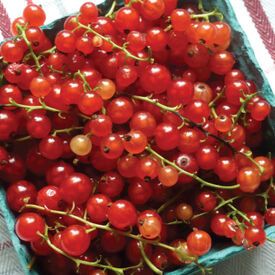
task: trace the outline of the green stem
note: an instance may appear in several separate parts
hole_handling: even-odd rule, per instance
[[[218,116],[216,112],[214,107],[211,107],[211,111],[214,118],[216,119]]]
[[[31,139],[33,138],[30,136],[23,136],[25,137],[18,138],[13,141],[19,142]]]
[[[77,127],[66,128],[64,129],[54,130],[53,134],[51,135],[54,136],[55,136],[59,133],[65,133],[70,134],[71,131],[76,130],[81,130],[85,128],[83,126],[79,126]]]
[[[270,179],[270,182],[268,187],[266,191],[262,193],[258,194],[255,195],[258,196],[259,196],[264,198],[265,208],[266,211],[268,208],[268,201],[269,195],[268,195],[271,188],[274,188],[274,179],[272,176]]]
[[[40,53],[39,54],[38,58],[41,58],[43,55],[50,54],[56,51],[56,46],[53,46],[53,47],[47,50]]]
[[[149,98],[151,97],[146,97],[134,95],[131,98],[141,100],[155,105],[160,108],[164,111],[169,111],[180,117],[182,120],[182,124],[177,128],[179,129],[184,126],[185,122],[189,123],[191,127],[195,127],[202,131],[206,136],[206,137],[210,136],[216,139],[222,143],[230,149],[234,154],[238,153],[246,157],[259,168],[260,172],[260,175],[262,175],[264,168],[257,163],[250,155],[246,155],[245,153],[238,151],[231,146],[229,142],[224,139],[220,137],[210,133],[206,130],[203,128],[201,124],[194,123],[194,122],[178,113],[177,110],[181,108],[181,104],[175,107],[171,107],[164,105],[160,103],[156,100]],[[236,124],[238,119],[242,111],[239,110],[240,114],[236,114],[237,118],[234,122],[236,126]],[[254,95],[250,95],[249,98],[246,103],[243,103],[245,107],[247,103],[253,96],[257,95],[256,94],[256,92]],[[224,92],[224,88],[223,91],[215,98],[220,98]],[[214,111],[214,116],[216,117],[217,115],[212,106],[211,110]],[[214,106],[215,99],[213,99],[213,104],[209,103]],[[231,131],[234,128],[232,124]]]
[[[234,206],[230,203],[226,203],[226,205],[232,209],[234,212],[235,210],[235,213],[242,217],[242,218],[250,223],[251,223],[250,219],[241,211],[239,210]],[[217,198],[218,198],[223,202],[228,202],[224,200],[221,196],[216,193]],[[236,197],[234,198],[240,198],[240,196]],[[229,200],[231,200],[230,198]]]
[[[199,264],[198,260],[196,260],[194,261],[197,266],[200,270],[202,275],[206,275],[207,273],[212,274],[212,270],[211,266],[210,268],[207,268],[203,266],[200,264]]]
[[[11,98],[9,98],[10,104],[0,104],[0,107],[17,107],[22,108],[28,111],[26,112],[28,113],[34,110],[38,110],[42,109],[47,110],[53,112],[63,113],[67,113],[68,112],[64,111],[47,106],[45,103],[40,100],[40,104],[42,105],[33,106],[20,104],[16,102]]]
[[[48,66],[51,71],[54,72],[61,74],[64,74],[65,76],[65,72],[63,71],[59,71],[61,70],[54,69],[52,65],[51,65],[49,66]]]
[[[237,124],[239,119],[241,115],[241,114],[246,112],[246,107],[248,103],[248,101],[252,99],[252,98],[258,94],[258,92],[248,95],[245,95],[245,99],[242,99],[241,97],[242,102],[241,106],[238,111],[237,114],[234,115],[234,120],[232,125],[226,136],[224,137],[225,139],[230,136],[233,129],[236,125]]]
[[[198,0],[198,9],[203,13],[207,12],[205,11],[203,5],[202,0]]]
[[[266,237],[267,240],[273,243],[275,243],[275,240],[272,239],[268,237]]]
[[[184,220],[174,220],[174,221],[166,223],[163,224],[168,225],[174,225],[183,224],[183,223],[187,224],[188,222]]]
[[[218,100],[222,97],[224,96],[225,90],[225,86],[224,86],[221,92],[217,94],[217,96],[208,104],[210,108],[214,106],[217,100]]]
[[[182,121],[183,122],[178,129],[179,129],[183,126],[185,122],[189,124],[191,128],[192,127],[195,127],[202,131],[205,135],[206,137],[210,136],[216,139],[222,143],[226,146],[233,152],[234,152],[234,148],[226,141],[222,138],[211,133],[204,129],[202,125],[200,124],[195,123],[189,119],[183,116],[179,113],[176,111],[181,108],[181,105],[175,106],[176,107],[171,107],[164,105],[160,103],[156,100],[149,97],[146,97],[134,95],[130,97],[133,99],[136,99],[151,103],[162,109],[164,111],[169,111],[173,113],[179,117]]]
[[[262,175],[264,171],[264,167],[263,167],[254,160],[251,156],[251,154],[246,154],[240,151],[236,151],[235,153],[242,155],[249,159],[252,163],[256,165],[260,171],[260,175]]]
[[[105,41],[106,41],[112,45],[114,49],[118,49],[124,51],[126,54],[126,58],[132,58],[139,61],[144,61],[144,62],[148,61],[151,63],[155,62],[154,61],[154,59],[152,57],[152,52],[150,47],[148,47],[148,54],[149,54],[148,58],[140,58],[134,55],[127,50],[125,46],[120,46],[112,41],[110,38],[107,38],[94,30],[89,26],[82,24],[78,21],[77,20],[78,27],[73,30],[74,31],[78,29],[83,28],[87,30],[87,32],[90,32],[101,38]]]
[[[219,18],[222,22],[223,18],[223,15],[219,12],[218,11],[218,7],[216,8],[212,11],[208,12],[205,11],[201,14],[192,14],[189,16],[193,19],[198,19],[202,18],[206,21],[209,22],[209,17],[211,16],[215,16],[219,17]]]
[[[116,230],[110,227],[109,224],[105,225],[93,223],[85,219],[72,214],[70,214],[67,212],[56,210],[51,210],[44,208],[44,207],[33,204],[25,204],[23,208],[20,210],[22,211],[27,208],[35,209],[38,210],[42,211],[46,211],[46,210],[52,214],[60,215],[63,216],[67,216],[78,221],[83,223],[89,226],[90,227],[112,232],[116,232],[116,233],[136,240],[139,241],[147,243],[164,248],[165,248],[172,251],[178,252],[178,249],[176,248],[163,243],[159,242],[159,240],[150,240],[144,239],[138,235],[133,234],[131,233],[118,230]],[[185,255],[186,259],[193,260],[193,257],[186,256]]]
[[[48,106],[43,102],[40,100],[39,100],[41,105],[39,105],[33,106],[20,104],[16,102],[11,98],[8,100],[12,103],[8,104],[0,104],[0,107],[17,107],[22,108],[28,112],[26,113],[28,113],[34,110],[38,110],[42,109],[53,112],[57,112],[60,117],[63,118],[62,115],[64,113],[70,113],[67,111],[65,111],[53,108]],[[81,113],[75,113],[76,115],[88,120],[89,120],[91,119],[92,118]]]
[[[185,188],[182,189],[173,197],[167,201],[158,208],[157,213],[161,213],[164,210],[170,205],[172,204],[179,199],[184,192],[185,192]]]
[[[172,25],[171,24],[167,26],[164,30],[164,32],[167,32],[171,30],[172,29]]]
[[[141,254],[145,262],[152,271],[156,274],[162,275],[164,273],[154,265],[149,259],[146,254],[144,250],[143,244],[144,243],[140,241],[139,243],[139,247],[141,252]]]
[[[117,273],[122,275],[124,274],[124,270],[135,269],[142,266],[142,262],[141,262],[137,265],[125,268],[112,267],[114,266],[100,264],[101,259],[99,259],[93,262],[86,261],[75,258],[69,255],[51,243],[47,233],[44,235],[39,232],[38,234],[44,239],[45,239],[47,243],[53,250],[71,260],[76,263],[77,269],[81,264],[89,266],[94,266],[98,268],[106,269],[111,270]]]
[[[113,1],[113,2],[110,9],[105,15],[105,17],[110,17],[108,18],[113,19],[113,14],[117,3],[115,2],[117,1]]]
[[[79,112],[74,114],[76,114],[76,115],[83,118],[87,120],[90,120],[92,118]]]
[[[74,80],[76,76],[78,76],[82,79],[83,83],[83,87],[85,92],[90,91],[92,91],[92,89],[89,84],[86,80],[84,75],[79,71],[81,70],[79,70],[74,74],[74,78],[73,76]]]
[[[239,184],[230,186],[226,186],[218,185],[208,182],[204,180],[195,174],[193,174],[184,170],[179,167],[173,162],[170,161],[166,159],[155,151],[149,146],[148,147],[147,145],[146,150],[161,160],[177,169],[180,173],[185,175],[191,177],[201,183],[201,187],[206,186],[213,188],[220,189],[234,189],[239,188],[240,185]]]
[[[139,96],[135,95],[132,95],[134,96],[130,96],[134,99],[142,100],[143,101],[148,102],[155,105],[165,111],[176,111],[182,107],[183,106],[179,105],[174,107],[169,107],[160,103],[155,99],[152,99],[148,97]]]
[[[22,38],[23,38],[23,39],[27,45],[29,49],[31,55],[34,60],[38,71],[39,71],[40,75],[42,75],[43,77],[43,75],[39,61],[38,57],[37,57],[32,48],[32,46],[29,40],[27,39],[25,31],[25,27],[18,24],[16,24],[16,28],[21,32],[18,36]]]
[[[244,196],[236,196],[231,198],[227,200],[225,200],[221,197],[216,194],[215,195],[222,201],[211,211],[209,211],[203,212],[193,216],[191,219],[192,220],[193,220],[202,216],[206,215],[219,209],[225,205],[229,204],[227,203],[231,203],[235,200],[242,198]],[[172,222],[166,223],[166,225],[178,224],[187,223],[190,221],[181,220],[177,220]]]

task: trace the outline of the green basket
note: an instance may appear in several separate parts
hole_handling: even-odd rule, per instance
[[[229,23],[232,29],[232,41],[230,50],[234,53],[239,63],[239,67],[248,78],[256,82],[258,89],[262,91],[264,96],[272,106],[272,112],[268,122],[270,126],[265,135],[266,141],[265,143],[268,151],[274,151],[275,146],[273,146],[275,133],[275,97],[269,84],[262,70],[257,61],[253,51],[246,35],[242,29],[237,19],[229,0],[214,0],[210,1],[204,1],[207,8],[219,7],[220,11],[223,13],[225,22]],[[15,218],[13,212],[8,207],[4,188],[0,186],[0,208],[5,218],[9,232],[10,232],[12,241],[20,262],[26,275],[38,275],[39,271],[35,269],[27,270],[27,266],[31,260],[31,255],[25,245],[21,243],[14,232],[14,226]],[[199,262],[205,266],[209,267],[240,253],[246,250],[242,247],[238,247],[233,245],[223,249],[218,249],[217,247],[213,247],[210,252],[200,258]],[[44,30],[49,38],[53,40],[57,32],[62,29],[65,19],[65,17],[55,21],[50,24],[43,27]],[[185,267],[170,272],[166,272],[167,275],[176,275],[193,274],[199,271],[194,264],[190,264],[183,266]],[[108,0],[99,5],[100,10],[104,13],[108,10],[112,2],[113,1]],[[275,238],[275,226],[266,227],[267,236],[271,238]],[[124,1],[119,0],[118,3],[122,4]]]

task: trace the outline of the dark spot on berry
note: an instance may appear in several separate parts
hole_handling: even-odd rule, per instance
[[[39,42],[38,41],[34,41],[32,44],[34,45],[32,46],[38,47],[39,46]]]
[[[161,263],[161,268],[162,270],[166,269],[168,265],[167,261]]]
[[[128,142],[131,141],[132,137],[131,135],[124,135],[125,142],[126,141]]]
[[[256,241],[252,243],[253,245],[253,246],[257,247],[261,244],[257,241]]]
[[[129,34],[130,32],[130,30],[126,29],[124,31],[125,34]]]
[[[141,227],[144,223],[144,219],[139,219],[138,222],[140,226],[141,224]]]
[[[150,182],[151,180],[152,179],[148,176],[145,176],[144,179],[145,182]]]
[[[0,60],[0,70],[4,70],[6,68],[8,64],[3,62],[4,61]]]
[[[188,163],[188,159],[186,158],[182,158],[180,161],[181,166],[186,166]]]
[[[58,202],[58,207],[62,209],[62,207],[63,209],[66,205],[65,201],[61,200]]]
[[[0,165],[3,166],[7,164],[8,163],[4,158],[2,161],[1,159]]]
[[[206,89],[205,85],[201,84],[198,86],[199,89],[204,90]]]
[[[168,46],[167,44],[165,48],[168,50],[170,50],[169,44]]]
[[[10,138],[14,138],[16,135],[16,133],[15,132],[11,132],[10,134]]]
[[[200,39],[200,43],[203,44],[207,43],[206,42],[204,39]]]
[[[196,53],[192,50],[189,50],[187,53],[189,57],[193,57],[195,54]]]
[[[110,151],[109,147],[105,146],[104,145],[103,152],[105,153],[109,153]]]
[[[17,68],[19,69],[15,69],[14,71],[15,75],[19,76],[20,74],[21,76],[21,69]]]

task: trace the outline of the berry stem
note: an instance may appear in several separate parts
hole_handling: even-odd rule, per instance
[[[32,137],[28,135],[28,136],[21,137],[14,140],[14,141],[18,142],[25,141],[31,139],[32,139]]]
[[[113,1],[112,5],[111,5],[110,9],[105,15],[105,17],[112,19],[113,19],[114,11],[117,4],[116,1]]]
[[[42,105],[33,106],[20,104],[16,102],[11,98],[9,98],[10,104],[0,104],[0,107],[17,107],[22,108],[28,112],[26,113],[28,113],[34,110],[44,109],[53,112],[64,113],[68,113],[65,111],[64,111],[47,106],[45,103],[40,100],[40,104]]]
[[[164,211],[168,206],[172,204],[180,198],[181,196],[186,190],[185,188],[182,188],[176,195],[167,201],[158,208],[157,213],[160,213]]]
[[[236,125],[241,115],[241,114],[246,113],[246,107],[248,103],[248,101],[252,99],[252,98],[258,94],[258,92],[248,95],[245,95],[244,93],[245,99],[240,98],[242,103],[239,110],[238,110],[237,114],[231,116],[235,119],[234,120],[233,123],[230,129],[224,138],[226,139],[226,138],[230,136],[233,129]]]
[[[255,195],[258,196],[259,196],[264,198],[265,208],[266,211],[268,208],[268,196],[269,198],[268,194],[271,188],[274,188],[274,177],[272,177],[271,176],[269,185],[265,192],[258,194]]]
[[[87,30],[87,32],[90,32],[101,38],[106,41],[112,45],[114,49],[118,49],[124,51],[126,54],[126,58],[132,58],[139,61],[145,61],[143,62],[149,61],[150,63],[154,63],[154,59],[152,57],[152,52],[150,47],[148,47],[148,54],[149,54],[148,58],[140,58],[134,55],[127,50],[125,46],[120,46],[112,41],[110,38],[107,38],[94,30],[89,26],[87,26],[79,22],[77,18],[76,24],[77,22],[78,26],[73,31],[73,32],[78,29],[83,28]]]
[[[225,86],[224,86],[221,92],[217,94],[217,95],[208,105],[210,108],[214,106],[216,102],[217,101],[222,97],[224,97],[225,90]]]
[[[44,76],[43,75],[39,61],[39,59],[34,52],[31,45],[30,41],[27,39],[25,31],[26,26],[21,26],[20,24],[16,24],[16,28],[22,33],[17,36],[20,37],[24,40],[28,47],[31,55],[34,61],[35,61],[36,67],[40,74],[40,75]]]
[[[136,95],[132,95],[134,96],[130,96],[134,99],[136,99],[151,103],[162,109],[164,111],[172,111],[170,112],[176,111],[182,107],[183,106],[179,105],[174,107],[169,107],[158,102],[157,100],[149,98],[152,96],[145,97]]]
[[[223,20],[223,16],[222,13],[218,12],[218,7],[215,8],[215,9],[209,12],[204,11],[206,12],[205,13],[199,14],[192,14],[189,16],[193,19],[198,19],[202,18],[206,21],[209,22],[209,17],[212,16],[217,16],[220,20],[221,21]]]
[[[47,209],[44,207],[33,204],[25,204],[20,211],[21,213],[24,209],[29,208],[43,211],[47,211],[49,213],[58,215],[67,216],[83,223],[93,228],[95,228],[116,233],[136,240],[147,243],[157,246],[165,248],[169,250],[174,251],[179,253],[180,250],[176,248],[163,243],[159,242],[159,240],[148,240],[143,238],[139,235],[136,235],[128,232],[117,230],[113,228],[110,227],[109,224],[105,225],[93,223],[88,221],[85,219],[72,214],[70,214],[67,212],[56,210]],[[193,260],[193,257],[185,256],[186,259]]]
[[[272,239],[268,237],[266,237],[267,240],[273,243],[275,243],[275,240]]]
[[[142,266],[142,262],[141,262],[137,265],[125,268],[122,268],[114,267],[110,265],[106,265],[100,264],[101,260],[101,257],[97,260],[93,262],[85,261],[75,258],[69,255],[51,243],[51,242],[46,231],[45,235],[44,235],[39,232],[38,231],[38,235],[40,235],[54,251],[61,254],[67,258],[71,260],[76,263],[77,269],[81,264],[89,266],[94,266],[98,268],[111,270],[118,274],[119,274],[123,275],[125,270],[134,269],[135,269]]]
[[[11,98],[9,98],[10,104],[0,104],[0,107],[17,107],[22,108],[27,111],[27,114],[32,111],[34,110],[38,110],[42,109],[53,112],[57,112],[60,118],[64,118],[62,116],[63,113],[70,113],[67,111],[65,111],[57,109],[47,106],[40,98],[39,101],[41,105],[37,105],[33,106],[20,104],[16,102]],[[85,119],[89,120],[92,118],[81,113],[77,113],[75,114]]]
[[[40,53],[39,54],[38,59],[40,59],[43,55],[50,54],[51,54],[56,51],[56,46],[53,46],[53,47]]]
[[[79,127],[74,127],[62,129],[54,130],[53,134],[51,135],[54,136],[55,136],[59,133],[65,133],[69,134],[71,131],[76,130],[81,130],[85,128],[82,126],[77,126]]]
[[[202,131],[205,135],[206,137],[210,136],[214,138],[219,141],[230,149],[234,154],[238,153],[246,157],[258,167],[260,171],[260,175],[262,175],[264,168],[257,163],[251,156],[239,151],[232,147],[229,142],[225,140],[227,136],[224,138],[220,137],[208,132],[208,131],[203,128],[201,124],[194,123],[194,122],[178,113],[177,110],[181,108],[181,104],[175,107],[169,107],[160,103],[155,100],[150,98],[150,96],[148,97],[133,95],[132,98],[140,100],[151,103],[162,109],[164,111],[169,111],[180,117],[182,120],[182,125],[179,126],[178,129],[181,129],[184,125],[186,121],[190,126],[191,127],[195,127]],[[250,99],[254,97],[257,93],[248,96],[248,99],[246,99],[239,111],[236,115],[236,119],[235,119],[230,131],[234,128],[233,125],[235,126],[237,122],[238,119],[243,111],[240,110],[245,107]],[[217,99],[221,97],[223,97],[222,96],[224,92],[224,88],[223,91],[216,97]],[[216,117],[217,115],[213,107],[211,107],[211,110],[214,111],[214,116]],[[217,101],[214,99],[212,104],[210,103],[212,106]],[[239,115],[237,114],[240,113]]]
[[[222,199],[220,203],[211,211],[206,211],[193,216],[191,219],[192,220],[196,219],[200,217],[208,214],[215,211],[228,204],[228,203],[232,203],[235,200],[242,198],[244,196],[236,196],[226,200]],[[168,225],[172,225],[185,223],[189,223],[189,221],[185,220],[177,220],[167,223],[164,224]],[[215,194],[216,196],[218,195],[216,194]]]
[[[28,265],[27,266],[27,270],[31,270],[36,260],[36,256],[33,256],[30,261]]]
[[[242,152],[235,150],[234,149],[234,153],[237,153],[244,156],[250,160],[251,162],[257,166],[259,170],[259,174],[262,175],[264,171],[264,168],[255,161],[251,156],[251,154],[246,154]]]
[[[185,117],[176,111],[182,107],[183,106],[179,105],[174,107],[169,107],[160,103],[155,100],[150,98],[150,96],[148,97],[146,97],[134,95],[130,97],[134,98],[132,99],[137,99],[151,103],[162,109],[164,111],[169,111],[180,117],[183,123],[179,127],[178,129],[180,129],[184,124],[186,121],[189,125],[190,123],[190,127],[195,127],[202,131],[205,135],[206,137],[210,136],[216,139],[222,143],[226,146],[233,152],[234,152],[234,148],[226,141],[222,138],[213,134],[209,133],[208,131],[203,128],[201,124],[198,124]]]
[[[170,161],[166,159],[155,151],[149,146],[148,147],[147,145],[146,150],[161,160],[177,169],[180,173],[188,176],[191,177],[197,181],[200,182],[202,187],[207,186],[212,188],[221,189],[234,189],[239,188],[240,185],[238,184],[230,186],[226,186],[218,185],[208,182],[204,180],[195,174],[190,173],[184,170],[179,167],[173,162]]]
[[[226,205],[232,209],[235,213],[242,217],[242,218],[250,223],[251,223],[250,219],[244,214],[245,213],[239,210],[234,206],[230,203],[226,203]],[[216,193],[216,197],[222,201],[220,202],[226,202],[220,195]]]
[[[202,275],[211,274],[212,274],[212,270],[211,266],[210,268],[207,268],[203,266],[200,264],[199,264],[198,260],[195,260],[194,262],[200,270]]]
[[[204,9],[203,5],[202,0],[198,0],[198,8],[202,13],[206,13],[206,11]]]
[[[219,117],[218,116],[216,112],[214,107],[211,107],[211,111],[213,116],[215,119]]]
[[[203,6],[202,0],[198,0],[198,9],[203,13],[201,14],[206,16],[207,17],[202,16],[205,20],[209,22],[209,16],[217,16],[221,22],[223,19],[223,14],[219,12],[217,12],[218,8],[215,9],[211,12],[206,11]],[[192,15],[190,16],[193,18],[202,18],[200,17],[192,17]],[[212,14],[213,13],[215,14]]]
[[[156,274],[162,275],[164,273],[154,265],[147,256],[144,249],[143,244],[143,242],[141,241],[139,242],[139,246],[141,253],[141,254],[145,262],[152,271]]]
[[[92,91],[92,89],[89,84],[86,80],[84,75],[79,71],[81,70],[79,70],[74,74],[73,79],[77,78],[76,77],[76,76],[80,76],[80,78],[81,78],[83,82],[83,86],[84,92],[91,91]]]

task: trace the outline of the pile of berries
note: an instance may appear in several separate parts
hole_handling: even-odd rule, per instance
[[[15,233],[38,256],[37,261],[45,274],[69,274],[92,275],[115,274],[159,274],[189,263],[195,263],[204,273],[210,270],[198,264],[198,258],[209,251],[213,242],[229,240],[248,249],[262,245],[267,239],[263,224],[275,225],[275,191],[273,180],[275,162],[270,155],[262,156],[257,150],[263,139],[263,122],[272,109],[257,90],[254,82],[247,79],[241,70],[234,68],[235,56],[227,50],[231,40],[231,27],[222,20],[222,14],[216,9],[207,12],[199,0],[197,9],[195,4],[178,4],[176,0],[125,0],[124,7],[116,7],[115,1],[105,16],[99,13],[97,6],[90,2],[83,4],[78,14],[68,17],[53,41],[49,40],[41,28],[46,18],[43,8],[31,3],[23,10],[23,16],[13,21],[12,28],[15,37],[1,44],[0,131],[0,177],[5,186],[8,206],[18,214],[15,225]]]

